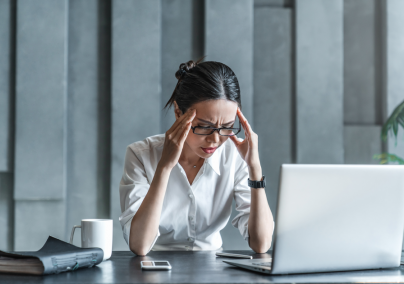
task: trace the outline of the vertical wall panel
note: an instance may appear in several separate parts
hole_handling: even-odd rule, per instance
[[[52,235],[64,238],[65,212],[63,203],[65,175],[64,142],[66,94],[67,1],[42,0],[38,1],[17,1],[17,42],[16,125],[15,189],[13,194],[16,200],[15,211],[15,249],[20,250],[37,248],[45,242],[48,235]],[[41,199],[50,201],[40,201]]]
[[[62,199],[64,195],[63,175],[64,167],[64,142],[66,75],[66,27],[67,5],[66,1],[42,0],[38,1],[18,1],[17,6],[17,70],[16,103],[16,143],[15,178],[15,199]]]
[[[379,27],[376,25],[377,21],[375,0],[354,0],[356,1],[345,0],[344,3],[344,122],[347,124],[380,124],[382,107],[380,103],[381,99],[379,71],[381,66],[378,66],[378,53],[377,42],[379,42],[377,30]]]
[[[253,0],[221,0],[223,1],[205,0],[205,49],[206,61],[217,61],[228,65],[235,73],[239,81],[242,105],[242,110],[249,122],[254,128],[252,111],[253,101]],[[225,228],[221,231],[224,249],[248,249],[248,245],[240,235],[238,231],[229,222]],[[237,214],[233,201],[233,209],[231,219]]]
[[[111,217],[114,221],[114,250],[125,250],[129,249],[123,238],[122,230],[118,218],[121,213],[119,197],[119,183],[123,173],[124,157],[127,145],[153,135],[160,133],[161,88],[160,84],[161,48],[161,4],[160,0],[142,0],[138,1],[114,1],[112,18],[112,148],[111,203]]]
[[[12,5],[11,0],[0,1],[0,38],[2,39],[0,42],[0,172],[8,172],[12,171],[11,159],[12,157],[11,117],[12,113],[11,102],[11,93],[13,86],[11,86],[11,80],[14,76],[12,67],[11,65],[14,52],[11,48],[14,48],[12,41],[12,35],[15,31],[12,30],[12,22],[14,15],[12,15]]]
[[[105,1],[90,0],[86,1],[74,0],[69,2],[69,33],[68,76],[68,119],[67,142],[67,208],[66,237],[68,237],[73,224],[80,224],[80,219],[93,218],[108,218],[109,192],[106,197],[102,190],[103,185],[97,181],[110,173],[104,173],[100,176],[99,168],[103,163],[110,162],[98,158],[100,139],[99,131],[104,131],[99,125],[100,107],[103,102],[102,98],[109,94],[108,85],[104,84],[109,79],[99,76],[110,71],[105,69],[100,61],[107,61],[109,54],[102,44],[100,37],[105,37],[109,35],[100,25],[99,16],[103,17],[102,9],[106,9]],[[104,202],[97,202],[99,194],[103,196]],[[80,238],[75,238],[75,244],[80,245]],[[107,213],[99,214],[103,210]]]
[[[343,0],[324,1],[320,0],[306,0],[304,1],[295,1],[295,19],[296,85],[296,156],[298,163],[343,163],[343,57]]]
[[[344,126],[344,162],[347,164],[378,164],[378,161],[373,159],[373,155],[381,153],[382,149],[382,143],[380,137],[381,126],[365,125],[364,126],[360,125],[361,126]]]
[[[9,173],[0,173],[0,235],[0,250],[13,250],[13,241],[14,213],[13,190],[13,174]]]
[[[221,62],[229,66],[235,73],[239,81],[243,111],[251,126],[253,126],[253,117],[252,113],[253,99],[252,100],[253,92],[253,0],[223,0],[219,1],[211,0],[205,0],[205,49],[206,61],[216,61]]]
[[[386,107],[385,120],[404,99],[404,79],[403,81],[404,68],[404,1],[396,0],[389,0],[385,2],[386,4],[386,55]],[[387,152],[395,154],[404,159],[404,129],[400,126],[397,139],[397,147],[394,138],[389,139]]]
[[[275,215],[277,198],[280,167],[282,163],[292,163],[292,87],[291,50],[292,37],[291,28],[291,10],[285,8],[255,7],[254,20],[254,115],[255,132],[259,135],[259,152],[263,173],[267,178],[266,192],[271,210]]]
[[[163,108],[170,98],[175,87],[178,81],[175,76],[175,73],[181,63],[191,60],[196,60],[196,58],[192,58],[193,53],[192,50],[193,45],[192,36],[193,28],[192,24],[193,12],[193,1],[173,0],[175,1],[162,1],[162,54],[161,63],[162,71],[161,75],[162,87],[162,106]],[[162,132],[166,132],[171,127],[175,120],[172,108],[167,111],[164,111],[161,117],[161,122]]]

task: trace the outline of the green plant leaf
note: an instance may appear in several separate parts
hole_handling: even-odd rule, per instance
[[[404,129],[404,101],[398,105],[382,127],[382,130],[381,137],[383,141],[386,141],[389,133],[392,132],[395,137],[397,143],[397,137],[399,125],[401,125]]]
[[[373,159],[378,160],[380,160],[380,164],[386,164],[390,162],[398,163],[400,165],[404,165],[404,159],[397,156],[393,154],[387,153],[384,153],[380,154],[375,154],[373,157]]]
[[[393,131],[395,136],[397,136],[398,130],[398,124],[396,120],[394,121],[393,122]]]
[[[400,125],[404,128],[404,118],[400,117],[397,119],[397,120]]]

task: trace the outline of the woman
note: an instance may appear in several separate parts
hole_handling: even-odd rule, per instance
[[[174,106],[175,122],[165,134],[152,136],[128,146],[125,158],[124,172],[120,185],[120,197],[122,214],[120,220],[123,230],[124,237],[132,252],[138,255],[146,255],[151,249],[156,250],[221,250],[222,242],[220,232],[226,225],[230,217],[233,197],[236,203],[236,210],[241,212],[231,221],[256,253],[265,253],[271,245],[274,223],[262,183],[263,179],[258,150],[258,138],[241,112],[240,90],[237,78],[229,67],[219,62],[189,62],[181,64],[175,75],[178,80],[176,87],[166,107]],[[234,125],[238,116],[246,138],[240,141],[236,135],[241,129],[239,125]],[[247,185],[248,177],[252,182],[252,189]]]

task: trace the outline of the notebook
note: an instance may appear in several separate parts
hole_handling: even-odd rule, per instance
[[[92,267],[102,262],[103,258],[103,250],[100,248],[80,248],[58,239],[51,236],[49,236],[45,244],[40,250],[31,252],[10,252],[0,251],[0,273],[26,274],[31,275],[37,275],[56,274],[61,272],[72,271],[79,269]]]

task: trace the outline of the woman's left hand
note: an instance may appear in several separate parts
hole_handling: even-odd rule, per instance
[[[245,138],[243,141],[239,141],[236,135],[230,137],[236,146],[238,151],[240,155],[247,164],[249,168],[255,169],[259,169],[261,167],[259,158],[258,145],[258,135],[254,132],[246,119],[239,108],[237,110],[237,114],[239,118],[245,133]]]

